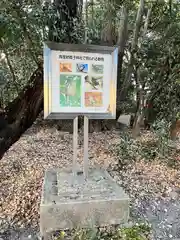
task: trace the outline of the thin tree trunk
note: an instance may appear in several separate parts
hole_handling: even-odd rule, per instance
[[[122,89],[120,93],[120,99],[123,100],[127,94],[127,91],[129,86],[131,82],[131,76],[133,72],[133,67],[135,58],[135,54],[137,50],[138,40],[140,33],[142,18],[144,10],[144,0],[140,0],[140,2],[138,10],[135,24],[134,29],[133,38],[131,46],[130,57],[127,70],[123,84],[121,89]]]
[[[177,120],[173,121],[170,127],[170,136],[171,140],[175,141],[176,140],[179,138],[180,140],[180,119],[175,119]]]
[[[144,120],[143,122],[144,116],[144,108],[145,96],[144,91],[145,85],[144,78],[142,82],[142,79],[139,83],[139,81],[137,81],[137,94],[139,90],[139,92],[140,100],[138,104],[138,111],[136,113],[135,121],[133,125],[134,135],[134,137],[139,135],[140,133],[140,128],[142,125],[143,124],[144,126]],[[152,3],[151,6],[148,10],[147,16],[144,24],[144,28],[142,37],[139,42],[139,48],[141,48],[142,43],[145,37],[147,32],[148,26],[149,21],[152,9]],[[139,79],[140,80],[140,76]]]
[[[118,63],[117,83],[117,93],[116,106],[117,104],[116,111],[116,121],[119,117],[121,112],[120,101],[120,95],[121,83],[120,79],[121,79],[122,68],[124,52],[125,47],[128,37],[128,30],[127,32],[128,26],[128,13],[126,7],[122,7],[121,15],[121,19],[119,25],[118,39],[117,44],[119,46]]]
[[[138,109],[137,114],[135,118],[135,120],[133,126],[132,132],[132,136],[135,138],[139,136],[140,136],[140,131],[143,119],[142,109],[143,99],[143,90],[141,89],[139,89],[140,96]]]
[[[110,46],[114,44],[115,31],[114,20],[113,20],[115,16],[115,12],[113,6],[113,2],[111,1],[109,1],[107,6],[107,10],[104,14],[104,25],[103,29],[101,33],[101,41],[103,44],[110,45]]]
[[[85,36],[84,43],[86,44],[88,41],[88,1],[86,0],[84,5],[85,9]]]
[[[144,105],[145,97],[144,93],[145,83],[143,78],[143,82],[142,79],[141,79],[139,70],[136,67],[136,76],[137,74],[136,83],[136,87],[137,95],[141,96],[140,97],[139,101],[137,103],[137,110],[136,112],[134,121],[133,126],[133,132],[132,130],[133,137],[138,137],[136,136],[140,135],[140,127],[142,126],[142,122],[144,124],[143,120],[144,118]],[[144,27],[142,36],[139,41],[139,48],[141,48],[142,43],[147,32],[149,20],[150,18],[152,8],[152,4],[151,6],[148,10],[147,16],[144,25]]]
[[[118,24],[119,26],[117,43],[116,43],[119,47],[118,61],[118,65],[117,84],[117,89],[116,108],[116,120],[118,119],[121,113],[120,102],[120,94],[121,84],[120,80],[122,69],[123,59],[125,46],[127,41],[127,37],[128,19],[128,15],[127,8],[123,6],[121,10],[121,19],[119,23]],[[106,25],[102,32],[101,37],[101,39],[102,43],[106,43],[108,45],[113,45],[113,37],[114,33],[113,24],[114,13],[113,10],[112,3],[110,0],[109,4],[108,11],[105,18],[105,23]]]
[[[136,70],[137,74],[136,79],[137,93],[137,97],[138,95],[139,99],[137,99],[137,111],[135,115],[134,124],[133,122],[132,136],[135,138],[139,136],[140,134],[140,129],[142,125],[144,114],[143,116],[144,99],[144,88],[145,84],[141,84],[141,79],[139,69]]]
[[[75,43],[79,41],[79,39],[77,35],[71,34],[74,33],[76,30],[76,22],[78,22],[74,20],[79,20],[80,22],[79,13],[79,4],[83,3],[81,2],[83,1],[73,0],[63,0],[65,1],[59,0],[54,0],[53,4],[56,11],[58,11],[60,18],[57,18],[55,24],[52,20],[49,24],[49,40],[51,41],[60,42]],[[66,24],[66,34],[64,39],[60,39],[59,37],[59,33],[64,26],[62,23],[65,22]],[[57,30],[57,36],[54,35],[54,31]]]

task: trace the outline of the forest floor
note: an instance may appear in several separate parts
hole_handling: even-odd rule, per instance
[[[59,132],[55,127],[49,127],[44,124],[40,124],[37,122],[29,129],[21,137],[8,151],[0,161],[0,240],[14,240],[19,239],[24,240],[31,239],[35,240],[40,239],[39,230],[39,208],[41,193],[41,188],[45,169],[52,167],[69,167],[72,163],[72,134]],[[156,159],[149,161],[141,156],[134,161],[129,161],[124,168],[119,166],[117,156],[113,150],[121,141],[121,132],[115,131],[100,133],[92,133],[89,137],[89,153],[90,165],[98,164],[107,169],[114,178],[125,190],[129,195],[131,200],[130,221],[132,223],[146,222],[150,224],[152,228],[152,234],[144,239],[180,240],[180,168],[168,165],[164,160]],[[79,147],[78,152],[79,164],[82,164],[83,143],[81,134],[79,141]],[[141,138],[142,140],[153,137],[148,133],[144,133]]]

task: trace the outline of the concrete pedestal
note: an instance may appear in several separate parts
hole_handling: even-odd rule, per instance
[[[78,172],[76,179],[74,180],[72,173],[69,169],[64,171],[57,169],[46,170],[42,193],[40,209],[40,228],[42,236],[44,236],[50,232],[63,229],[70,229],[78,227],[85,228],[89,228],[93,226],[104,226],[112,224],[119,224],[128,222],[129,212],[129,197],[124,193],[123,189],[116,184],[107,172],[101,169],[90,169],[87,183],[84,180],[82,172]]]

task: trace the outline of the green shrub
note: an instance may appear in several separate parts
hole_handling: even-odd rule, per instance
[[[150,233],[150,227],[146,224],[139,224],[130,228],[119,228],[107,230],[108,229],[100,229],[96,228],[88,229],[77,229],[72,235],[71,239],[76,240],[148,240],[148,237]],[[65,234],[61,232],[60,236],[56,239],[59,240],[66,239],[66,234]]]
[[[171,141],[169,137],[169,126],[170,124],[164,121],[160,121],[155,123],[154,124],[151,132],[149,135],[143,134],[139,139],[138,137],[135,141],[131,136],[131,134],[127,132],[122,134],[121,138],[119,143],[114,145],[110,147],[110,149],[113,154],[117,159],[119,163],[119,167],[121,168],[126,166],[130,163],[137,160],[142,159],[149,161],[151,161],[155,159],[159,159],[164,160],[167,162],[172,162],[173,154],[176,150],[175,149],[171,147]]]

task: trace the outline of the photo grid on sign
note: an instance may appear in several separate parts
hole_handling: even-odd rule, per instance
[[[104,65],[96,64],[92,64],[91,67],[91,74],[85,76],[85,106],[88,107],[102,107],[103,105],[103,75]]]
[[[103,83],[104,65],[100,64],[77,63],[67,62],[60,62],[60,107],[82,107],[81,96],[83,92],[84,102],[84,107],[103,107]]]

